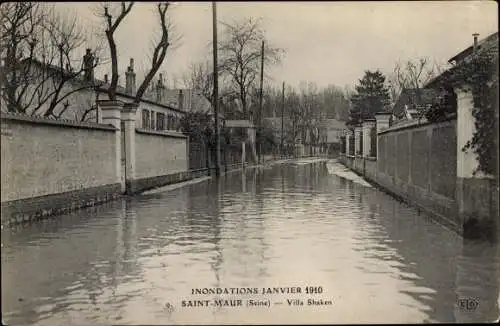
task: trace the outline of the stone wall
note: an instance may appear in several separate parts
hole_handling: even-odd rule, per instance
[[[1,113],[1,194],[2,224],[12,224],[20,221],[29,220],[61,211],[92,205],[118,196],[120,192],[120,178],[116,171],[116,153],[117,139],[114,134],[118,131],[113,127],[89,123],[78,123],[28,117]]]
[[[35,118],[24,115],[15,115],[2,113],[1,162],[1,203],[2,225],[12,225],[89,206],[116,198],[123,194],[134,194],[149,189],[202,176],[208,173],[207,169],[194,171],[189,170],[188,159],[188,137],[178,132],[143,130],[135,128],[136,108],[119,101],[100,102],[102,123],[77,123],[72,121]]]
[[[180,133],[158,132],[149,130],[137,129],[135,138],[136,142],[136,178],[139,179],[171,174],[188,170],[187,146],[188,138]]]
[[[198,176],[205,175],[204,170],[199,173],[193,173],[189,172],[188,144],[188,137],[180,133],[172,132],[164,132],[140,129],[135,129],[135,175],[131,185],[131,193],[137,193],[149,189],[166,185],[173,183],[185,181]]]
[[[459,216],[455,193],[457,152],[456,139],[456,119],[452,119],[439,123],[409,124],[384,130],[378,133],[378,159],[358,156],[354,159],[343,156],[342,161],[349,167],[369,180],[400,199],[438,218],[444,224],[462,234],[462,221]]]

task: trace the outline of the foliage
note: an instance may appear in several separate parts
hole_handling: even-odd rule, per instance
[[[389,91],[385,85],[385,76],[378,70],[374,72],[366,70],[363,78],[359,80],[359,84],[355,88],[357,93],[353,95],[351,101],[353,105],[349,119],[355,123],[360,123],[362,120],[374,118],[375,113],[382,111],[389,105]]]
[[[474,107],[472,111],[476,130],[472,139],[467,142],[463,149],[464,151],[471,150],[477,155],[479,163],[477,170],[473,173],[481,172],[493,175],[497,175],[498,169],[498,113],[499,109],[498,104],[498,54],[494,55],[483,53],[482,54],[474,55],[471,60],[458,67],[457,76],[464,84],[472,88],[473,99]]]
[[[208,113],[196,112],[188,112],[181,118],[180,123],[182,132],[192,138],[205,144],[209,146],[215,146],[215,126],[214,122],[212,118]]]
[[[268,153],[272,152],[275,147],[279,145],[279,141],[276,139],[275,134],[271,126],[264,124],[262,128],[257,128],[256,133],[256,135],[257,145],[262,147],[261,148],[262,153]]]

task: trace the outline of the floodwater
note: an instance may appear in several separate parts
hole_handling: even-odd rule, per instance
[[[303,164],[285,164],[230,173],[219,180],[207,180],[166,192],[157,192],[117,201],[16,229],[2,231],[2,316],[5,323],[12,325],[59,325],[267,323],[416,323],[493,321],[499,318],[499,251],[497,246],[482,242],[465,242],[450,230],[374,188],[328,173],[325,162]],[[296,293],[262,293],[262,288],[293,288]],[[238,288],[239,294],[213,294],[214,288]],[[325,303],[321,305],[309,305],[309,300]],[[249,300],[261,304],[248,307]]]

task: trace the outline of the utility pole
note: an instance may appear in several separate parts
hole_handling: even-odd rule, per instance
[[[284,154],[284,106],[285,106],[284,102],[285,96],[284,98],[285,87],[285,83],[283,80],[282,87],[282,101],[281,120],[281,156],[285,155]]]
[[[217,47],[217,24],[216,1],[212,2],[213,24],[213,64],[214,68],[213,73],[213,103],[215,119],[216,150],[216,163],[215,172],[216,176],[220,176],[220,164],[221,160],[220,155],[220,141],[219,118],[219,112],[218,89],[218,70]]]
[[[258,130],[260,130],[259,136],[258,157],[258,162],[260,165],[261,159],[261,155],[262,155],[261,151],[262,147],[262,122],[263,100],[263,83],[264,61],[264,41],[262,41],[261,56],[261,65],[260,86],[260,92],[259,107]]]

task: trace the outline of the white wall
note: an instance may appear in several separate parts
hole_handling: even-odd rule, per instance
[[[474,118],[472,114],[473,106],[473,97],[470,89],[456,89],[455,91],[457,95],[457,177],[462,178],[469,178],[473,177],[473,171],[478,167],[478,162],[475,154],[471,149],[464,153],[462,150],[466,143],[471,140],[475,131]],[[478,172],[474,177],[479,178],[484,177],[484,174]]]
[[[2,119],[1,154],[1,202],[47,195],[100,186],[119,183],[116,170],[116,145],[115,131],[73,126],[68,124],[63,126],[55,124],[39,122],[26,122]]]
[[[139,179],[159,176],[171,174],[179,172],[183,172],[188,170],[187,144],[187,137],[178,137],[178,135],[169,135],[165,133],[150,131],[151,132],[137,131],[135,136],[136,142],[136,178]]]

